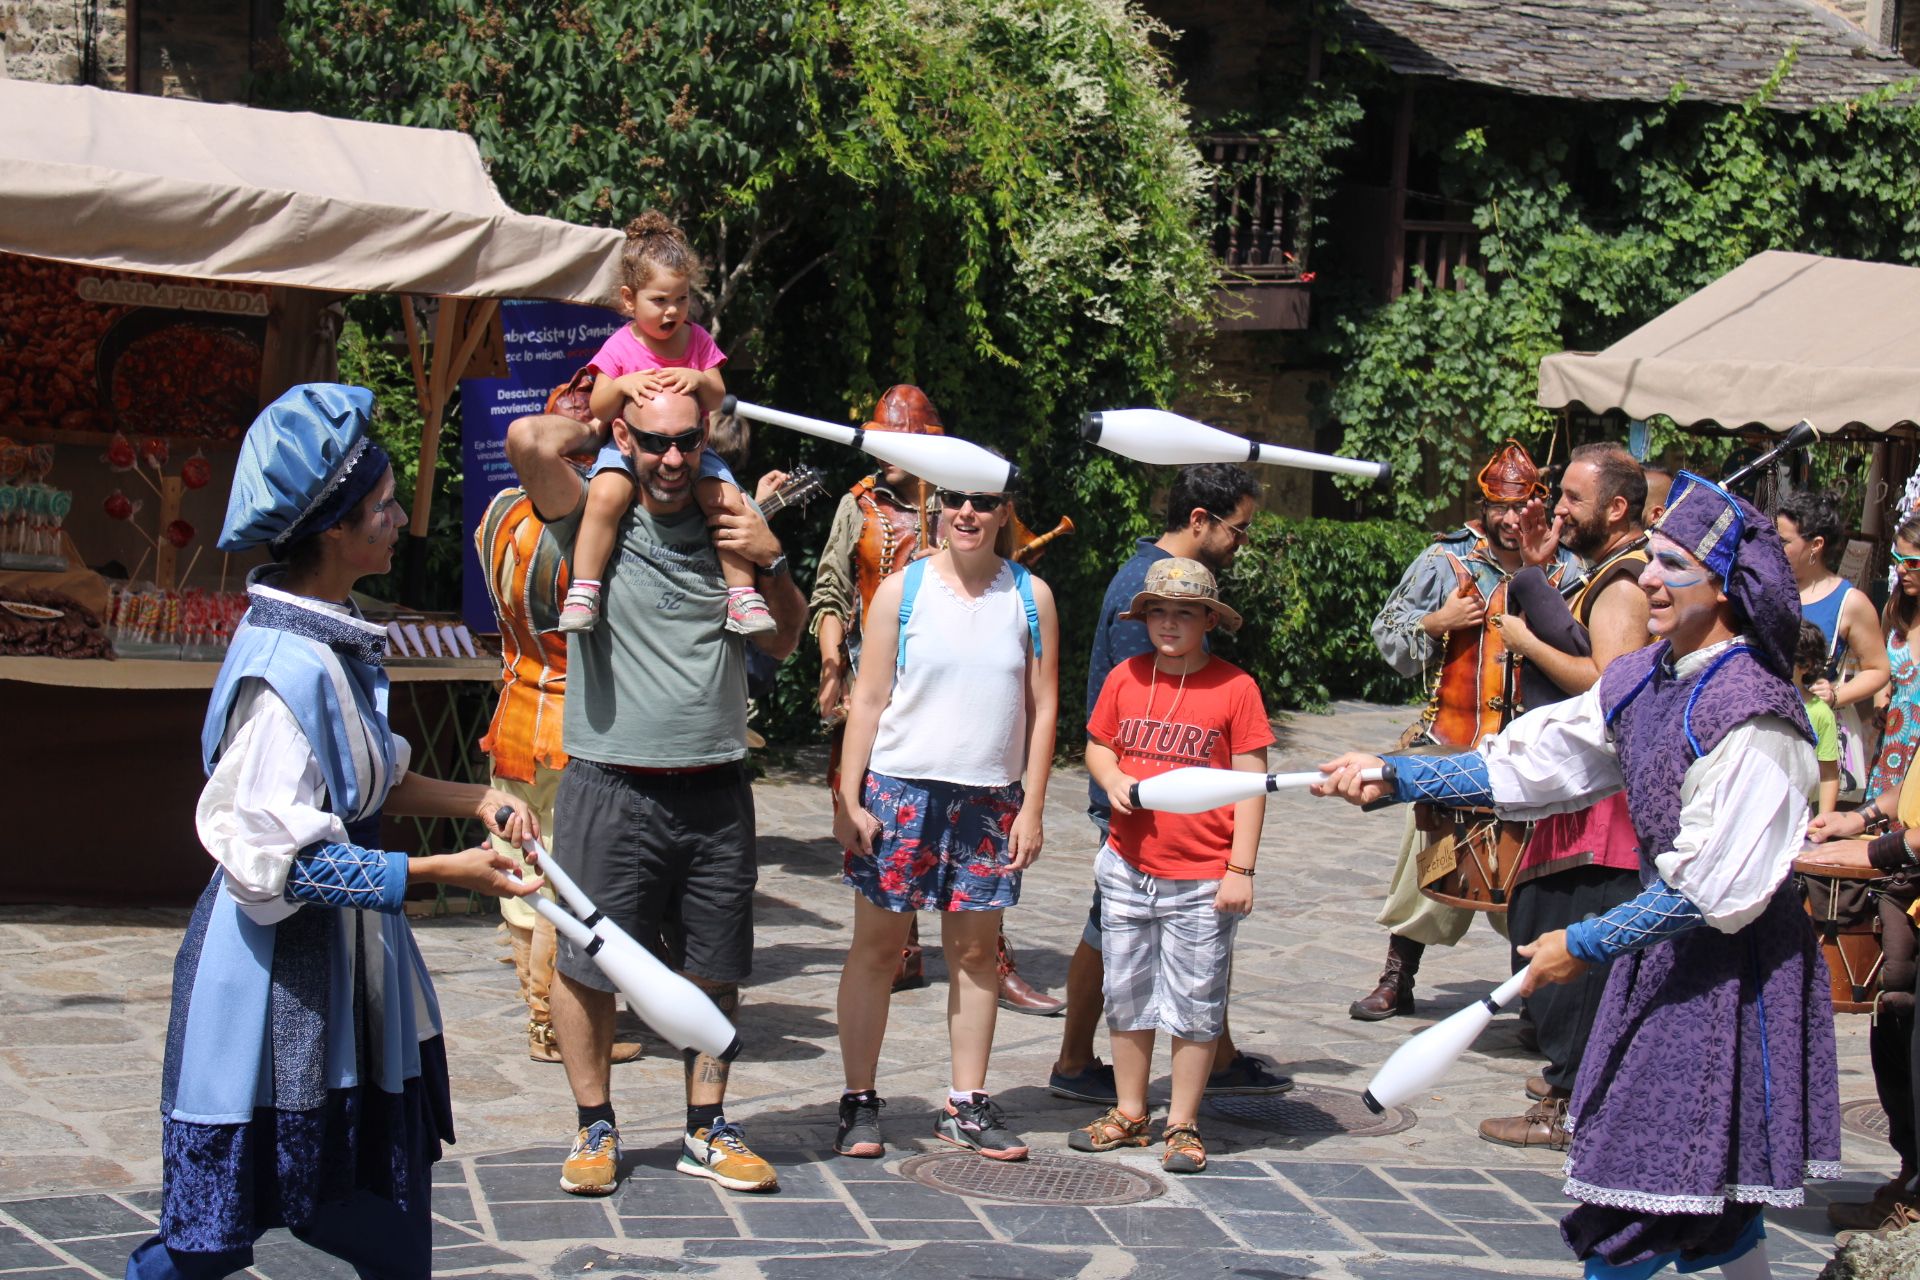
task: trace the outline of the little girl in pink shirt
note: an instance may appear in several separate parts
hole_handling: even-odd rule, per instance
[[[647,212],[628,225],[622,259],[621,307],[633,320],[611,334],[591,364],[597,373],[589,404],[594,418],[609,425],[629,401],[667,392],[694,396],[704,414],[715,412],[726,393],[720,370],[727,358],[704,328],[687,318],[691,287],[704,267],[678,228],[659,212]],[[584,515],[571,558],[572,577],[558,625],[565,632],[593,630],[598,620],[602,577],[616,540],[618,523],[634,501],[634,478],[628,460],[614,442],[610,433],[593,466]],[[728,588],[727,629],[743,634],[772,631],[776,625],[755,584],[755,566],[735,551],[717,551]],[[705,440],[704,424],[699,439],[676,442],[684,454],[699,450],[699,477],[694,486],[699,507],[708,515],[745,511],[744,502],[732,472]]]

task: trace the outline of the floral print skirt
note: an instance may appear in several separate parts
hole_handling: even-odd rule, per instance
[[[882,824],[871,856],[848,850],[844,856],[843,881],[879,907],[891,911],[980,911],[1005,909],[1018,903],[1021,874],[1010,870],[1009,834],[1025,798],[1019,782],[1002,787],[982,787],[919,779],[901,779],[869,771],[863,787],[863,807]]]

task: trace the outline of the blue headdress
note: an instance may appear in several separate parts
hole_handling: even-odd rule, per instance
[[[1676,474],[1666,510],[1652,528],[1691,553],[1721,580],[1722,589],[1735,608],[1737,622],[1755,652],[1773,672],[1791,681],[1801,615],[1798,588],[1772,521],[1747,502],[1700,476],[1682,470]]]
[[[339,524],[374,487],[390,467],[389,458],[368,433],[374,395],[366,388],[315,382],[292,387],[264,409],[250,427],[241,450],[219,545],[222,551],[241,551],[264,546],[279,560],[299,541]]]

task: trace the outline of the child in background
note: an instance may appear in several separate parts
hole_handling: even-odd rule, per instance
[[[717,410],[726,393],[720,369],[727,359],[704,328],[688,318],[691,289],[704,267],[678,228],[659,212],[648,212],[628,224],[622,258],[621,303],[632,322],[611,334],[591,364],[598,374],[591,395],[592,417],[609,425],[631,399],[644,399],[661,392],[692,395],[707,415]],[[558,625],[563,632],[592,631],[598,620],[602,577],[615,542],[617,526],[635,499],[633,473],[610,433],[593,466],[585,513],[571,559],[573,575]],[[755,585],[755,567],[736,552],[720,551],[719,556],[728,588],[727,630],[748,635],[775,630],[775,622]],[[700,449],[696,499],[707,516],[746,509],[736,481],[714,448]],[[685,443],[682,452],[691,454],[705,439]]]
[[[1808,797],[1816,816],[1833,812],[1837,806],[1840,788],[1840,749],[1837,719],[1832,706],[1809,691],[1812,684],[1825,678],[1828,655],[1828,645],[1825,635],[1816,623],[1802,619],[1795,657],[1794,680],[1802,695],[1803,707],[1816,736],[1816,755],[1819,765],[1819,782],[1816,795]]]
[[[1156,1030],[1164,1028],[1172,1038],[1172,1090],[1164,1130],[1163,1170],[1175,1173],[1199,1172],[1207,1162],[1196,1119],[1225,1015],[1232,945],[1238,922],[1252,909],[1252,880],[1264,814],[1264,796],[1192,815],[1137,810],[1129,794],[1135,782],[1185,766],[1224,767],[1263,772],[1273,735],[1257,684],[1244,671],[1208,653],[1203,639],[1215,625],[1237,631],[1240,616],[1220,602],[1213,576],[1199,561],[1172,556],[1150,566],[1144,585],[1120,619],[1143,621],[1154,649],[1113,667],[1089,716],[1086,765],[1113,805],[1109,840],[1096,858],[1095,875],[1100,890],[1104,994],[1112,1040],[1117,1105],[1068,1139],[1073,1149],[1096,1152],[1150,1145],[1147,1093]]]

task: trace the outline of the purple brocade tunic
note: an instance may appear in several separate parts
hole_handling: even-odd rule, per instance
[[[1562,1221],[1563,1234],[1578,1256],[1622,1266],[1673,1251],[1694,1258],[1727,1248],[1763,1205],[1800,1206],[1805,1177],[1838,1177],[1840,1146],[1837,1068],[1828,972],[1797,891],[1790,881],[1783,883],[1757,919],[1731,934],[1706,924],[1614,961],[1569,1109],[1568,1195],[1583,1202]],[[1599,693],[1621,760],[1630,810],[1641,839],[1643,879],[1655,877],[1654,854],[1675,846],[1685,771],[1741,723],[1764,715],[1784,719],[1812,737],[1796,693],[1737,643],[1690,676],[1675,676],[1662,643],[1616,660],[1603,675]]]

